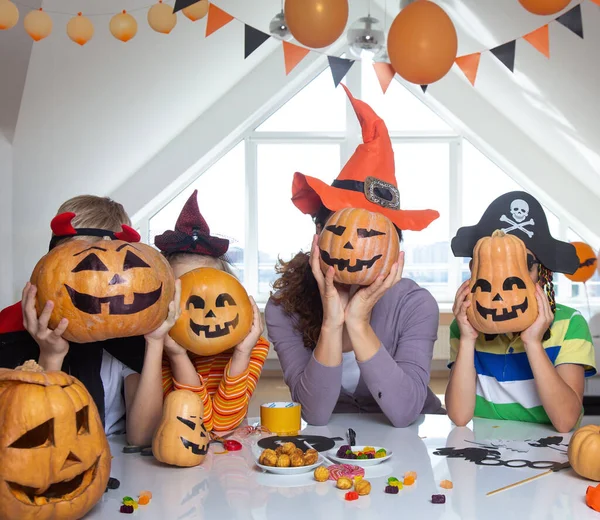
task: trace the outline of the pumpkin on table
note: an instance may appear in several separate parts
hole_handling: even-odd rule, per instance
[[[249,297],[241,283],[233,276],[221,270],[210,268],[199,268],[188,272],[181,276],[181,315],[169,334],[179,344],[191,352],[203,356],[211,356],[226,351],[241,342],[248,334],[252,326],[253,312]]]
[[[527,252],[523,241],[513,235],[497,230],[489,237],[482,237],[474,247],[471,279],[469,284],[471,291],[469,296],[471,304],[467,309],[468,320],[477,331],[487,334],[498,334],[520,332],[526,329],[534,322],[538,315],[535,285],[531,279],[527,266]]]
[[[381,275],[388,276],[392,266],[398,259],[400,247],[398,234],[392,222],[382,214],[359,208],[345,208],[336,212],[329,218],[320,235],[319,241],[321,270],[325,273],[330,266],[335,267],[334,280],[340,283],[347,284],[370,285]]]
[[[163,412],[161,422],[153,438],[152,446],[154,457],[161,462],[171,465],[182,467],[189,467],[196,466],[202,463],[207,453],[209,441],[209,435],[203,423],[203,406],[202,399],[196,394],[187,390],[177,390],[170,393],[164,401]]]
[[[62,317],[69,320],[68,328],[63,335],[67,340],[82,343],[147,334],[157,328],[168,315],[168,306],[174,295],[174,278],[168,262],[158,251],[148,245],[117,240],[103,240],[95,242],[71,240],[54,248],[38,262],[31,277],[31,283],[37,287],[36,306],[39,315],[48,300],[55,302],[48,327],[55,329]]]
[[[600,426],[594,425],[589,425],[579,428],[572,436],[568,448],[568,459],[574,471],[582,477],[595,481],[600,481]]]
[[[5,520],[74,520],[82,518],[100,499],[105,491],[110,474],[111,454],[101,421],[93,401],[84,386],[76,379],[62,372],[45,372],[36,362],[31,361],[14,370],[0,369],[0,519]]]

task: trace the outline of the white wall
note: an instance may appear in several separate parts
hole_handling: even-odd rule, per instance
[[[13,291],[12,278],[13,277],[12,262],[12,183],[13,179],[12,170],[12,147],[5,138],[0,132],[0,244],[3,244],[0,248],[0,309],[15,302]]]

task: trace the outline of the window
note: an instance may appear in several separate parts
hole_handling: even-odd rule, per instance
[[[292,179],[296,171],[316,177],[330,185],[354,150],[358,140],[356,120],[347,120],[348,104],[343,89],[334,87],[330,70],[326,69],[266,119],[255,123],[255,127],[235,146],[199,175],[192,184],[153,212],[139,225],[152,243],[155,235],[173,227],[183,205],[194,189],[198,189],[200,208],[213,233],[231,239],[229,255],[248,291],[260,302],[266,301],[276,276],[274,268],[278,259],[288,260],[300,250],[309,250],[314,229],[311,218],[301,213],[291,202]],[[392,82],[386,94],[382,93],[372,66],[366,61],[357,61],[344,81],[351,91],[370,105],[384,120],[390,132],[395,155],[396,171],[402,209],[436,209],[441,215],[426,230],[419,232],[404,231],[402,249],[406,252],[404,274],[432,292],[443,308],[453,301],[458,284],[469,277],[469,259],[454,259],[449,243],[459,226],[476,224],[491,201],[503,193],[523,189],[516,181],[441,118],[424,103],[425,96],[415,94],[396,81]],[[555,275],[555,288],[561,302],[581,307],[586,302],[583,284],[572,283],[563,275]],[[545,207],[551,233],[558,239],[573,241],[582,239],[569,226],[565,217]],[[590,298],[600,298],[600,278],[597,273],[586,285]]]

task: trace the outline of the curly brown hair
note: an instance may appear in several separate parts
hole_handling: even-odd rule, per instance
[[[314,350],[320,334],[323,317],[323,308],[319,288],[310,266],[310,253],[301,251],[288,262],[279,259],[275,269],[277,274],[282,275],[272,284],[275,291],[271,293],[271,299],[276,305],[281,305],[285,313],[295,317],[295,327],[302,335],[304,345],[307,349]],[[322,206],[313,219],[319,233],[333,212]],[[402,240],[402,232],[397,226],[396,228],[400,241]]]

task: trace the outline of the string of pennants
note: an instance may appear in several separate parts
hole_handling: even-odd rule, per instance
[[[455,63],[461,70],[470,83],[475,86],[481,55],[485,52],[489,52],[503,64],[509,71],[514,72],[516,49],[516,42],[521,39],[527,42],[548,59],[550,55],[549,24],[558,23],[571,31],[580,38],[584,38],[581,4],[577,4],[573,8],[541,27],[529,33],[492,48],[457,57]],[[206,38],[234,20],[244,23],[244,59],[246,59],[272,36],[246,24],[210,2],[207,19]],[[282,43],[286,75],[290,74],[295,67],[311,52],[324,53],[303,47],[280,39]],[[327,55],[334,84],[337,87],[347,74],[356,61],[351,59]],[[395,76],[395,72],[390,64],[386,62],[374,62],[373,66],[384,94]],[[198,0],[175,0],[174,13],[194,3]],[[588,0],[599,6],[600,0]],[[426,92],[428,85],[421,85],[421,89]]]

